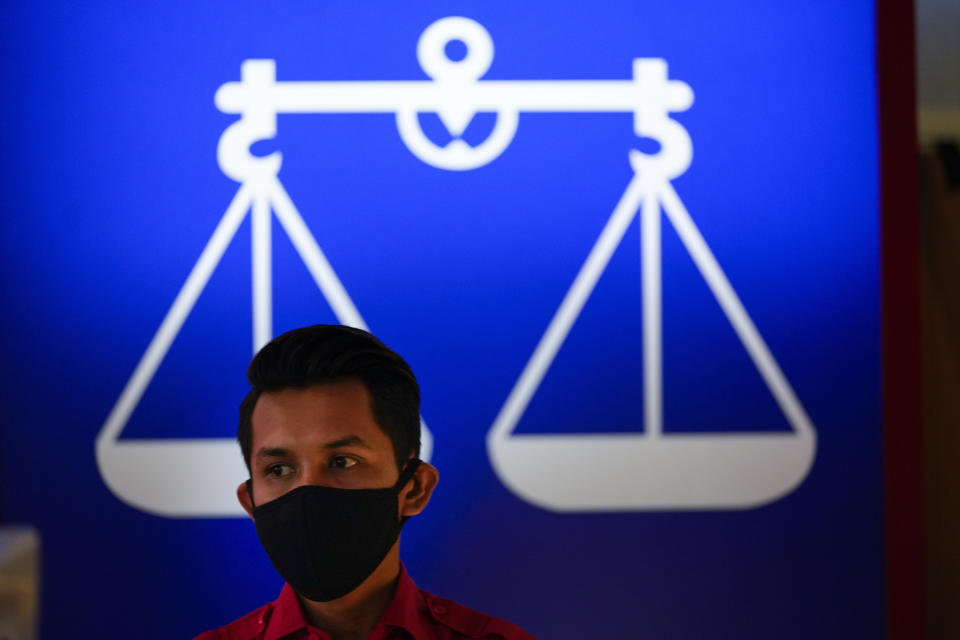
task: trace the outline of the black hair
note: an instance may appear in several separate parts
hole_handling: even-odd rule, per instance
[[[290,331],[275,338],[257,353],[248,365],[247,376],[251,389],[240,404],[237,438],[249,472],[251,466],[252,432],[252,413],[261,393],[302,388],[359,379],[371,396],[371,410],[378,425],[391,441],[398,468],[402,469],[409,458],[420,455],[419,385],[405,360],[368,332],[343,325],[315,325]]]

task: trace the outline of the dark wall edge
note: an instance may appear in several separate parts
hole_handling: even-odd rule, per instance
[[[876,0],[876,61],[878,104],[880,177],[880,222],[884,484],[884,511],[886,610],[887,637],[891,640],[914,640],[925,637],[923,555],[923,488],[922,389],[919,220],[917,165],[915,17],[913,0]]]

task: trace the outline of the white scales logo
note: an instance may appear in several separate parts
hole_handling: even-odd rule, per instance
[[[692,160],[692,144],[687,131],[668,114],[689,109],[694,97],[688,84],[667,78],[667,63],[661,59],[634,59],[632,80],[584,81],[479,81],[493,61],[493,42],[479,23],[463,17],[446,17],[429,26],[418,40],[417,57],[429,81],[276,82],[274,60],[245,60],[239,82],[227,82],[216,92],[216,106],[223,112],[242,116],[219,138],[218,162],[225,175],[242,183],[108,417],[96,441],[96,460],[106,484],[121,500],[149,512],[172,517],[240,516],[233,489],[247,476],[237,446],[231,438],[120,440],[119,436],[246,214],[252,217],[253,351],[272,338],[271,214],[275,214],[340,322],[365,329],[365,322],[279,180],[280,152],[259,158],[249,154],[252,143],[275,137],[278,113],[393,113],[403,142],[423,162],[443,170],[472,170],[494,161],[513,140],[520,112],[633,112],[635,133],[661,143],[657,154],[629,151],[633,176],[486,436],[489,456],[501,481],[523,500],[548,509],[571,512],[738,508],[757,506],[779,498],[800,484],[810,469],[816,450],[816,430],[669,180],[684,173]],[[632,220],[639,214],[642,240],[644,431],[631,434],[513,434],[516,427]],[[791,426],[793,431],[663,434],[662,375],[661,210],[679,236]],[[488,138],[475,148],[456,138],[443,148],[435,145],[421,132],[418,113],[435,112],[453,136],[460,136],[476,112],[496,112],[496,125]],[[451,41],[463,41],[468,51],[461,61],[449,60],[444,49]],[[424,425],[424,457],[430,457],[432,437]],[[571,472],[587,467],[591,474]]]

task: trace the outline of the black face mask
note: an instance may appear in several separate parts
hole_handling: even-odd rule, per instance
[[[256,531],[263,547],[278,573],[301,595],[313,601],[325,602],[342,597],[359,586],[378,566],[395,542],[406,519],[398,519],[398,495],[420,465],[420,460],[414,458],[404,468],[395,486],[381,489],[348,489],[311,485],[300,486],[269,502],[253,508]],[[252,503],[252,483],[248,479],[247,485]]]

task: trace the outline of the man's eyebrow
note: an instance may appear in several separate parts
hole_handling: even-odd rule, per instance
[[[323,448],[328,450],[342,447],[355,446],[366,448],[371,448],[369,444],[358,435],[352,434],[336,440],[323,444]],[[291,457],[291,453],[289,449],[282,447],[261,447],[255,455],[255,459]]]
[[[290,451],[281,447],[262,447],[257,452],[255,457],[258,458],[290,457]]]
[[[365,448],[371,448],[367,442],[357,435],[352,434],[340,439],[325,444],[324,449],[332,449],[349,446],[357,446]]]

